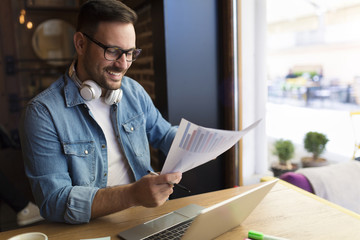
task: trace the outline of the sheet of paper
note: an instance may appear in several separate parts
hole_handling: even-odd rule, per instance
[[[94,238],[88,239],[79,239],[82,240],[111,240],[111,239],[110,235],[109,237]]]
[[[241,131],[237,131],[221,130],[202,127],[192,123],[182,118],[178,130],[164,164],[161,174],[164,174],[174,172],[185,172],[209,161],[214,159],[237,143],[241,138],[243,136],[258,125],[261,119],[257,121],[248,127]]]

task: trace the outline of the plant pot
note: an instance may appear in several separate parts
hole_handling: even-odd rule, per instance
[[[304,157],[302,158],[301,159],[302,166],[303,168],[312,167],[319,167],[329,165],[329,162],[324,158],[318,158],[314,161],[315,160],[311,157]]]
[[[272,164],[271,169],[271,170],[276,178],[277,177],[287,172],[293,172],[299,169],[299,165],[294,163],[291,163],[291,167],[290,169],[288,168],[284,165],[282,165],[277,162],[277,163]]]

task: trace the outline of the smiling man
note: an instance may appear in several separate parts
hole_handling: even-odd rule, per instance
[[[136,36],[134,27],[137,17],[135,12],[117,0],[90,0],[82,6],[79,13],[77,31],[74,36],[74,43],[77,54],[67,73],[62,76],[47,89],[29,102],[24,112],[20,130],[26,173],[30,181],[35,199],[43,217],[51,221],[64,222],[75,224],[88,222],[92,219],[135,206],[155,207],[164,203],[173,191],[173,185],[168,183],[178,183],[181,179],[181,173],[174,173],[157,176],[147,174],[147,170],[152,170],[150,160],[149,144],[167,153],[176,134],[176,127],[172,127],[160,114],[143,88],[135,81],[125,76],[126,72],[142,51],[136,47]]]

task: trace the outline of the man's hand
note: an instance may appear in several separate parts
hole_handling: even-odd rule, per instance
[[[106,187],[108,188],[99,189],[94,198],[92,205],[91,218],[96,218],[123,210],[133,206],[156,207],[162,205],[169,197],[173,192],[174,185],[171,183],[179,183],[183,174],[180,173],[171,173],[157,176],[153,175],[147,175],[134,183],[122,186]]]
[[[182,175],[181,173],[171,173],[157,176],[153,175],[147,175],[138,181],[132,184],[129,197],[132,199],[134,205],[140,205],[146,207],[156,207],[162,205],[169,197],[173,192],[173,187],[175,186],[170,183],[179,183],[181,179]]]

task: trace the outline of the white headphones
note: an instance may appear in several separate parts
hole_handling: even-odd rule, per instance
[[[80,94],[84,100],[89,101],[94,100],[92,99],[97,99],[101,96],[102,92],[101,88],[95,81],[91,80],[87,80],[81,83],[76,74],[75,67],[75,60],[74,60],[71,65],[68,72],[69,76],[78,86],[80,90]],[[105,95],[105,103],[109,105],[112,105],[117,103],[121,100],[123,93],[121,89],[116,89],[118,90],[108,90]]]

